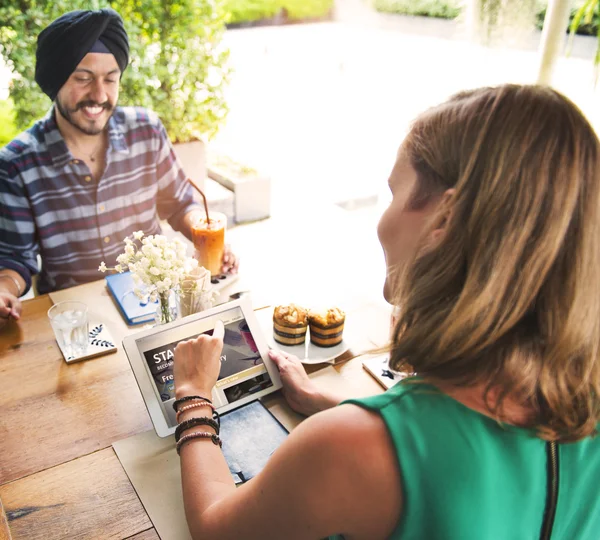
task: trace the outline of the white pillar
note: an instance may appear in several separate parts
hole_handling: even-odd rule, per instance
[[[467,0],[465,7],[465,20],[468,31],[468,38],[473,42],[478,44],[481,40],[481,0]]]
[[[567,28],[569,23],[570,7],[570,0],[549,0],[543,27],[542,35],[539,52],[539,56],[540,60],[537,79],[538,84],[550,85],[556,61],[561,52],[565,41]]]

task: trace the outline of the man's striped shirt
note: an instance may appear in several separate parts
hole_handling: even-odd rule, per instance
[[[141,108],[117,107],[107,126],[109,142],[104,173],[99,181],[94,180],[87,165],[71,155],[57,127],[54,110],[0,150],[0,268],[12,269],[22,274],[29,290],[32,275],[38,273],[37,254],[41,255],[42,265],[37,285],[38,291],[44,293],[100,279],[98,268],[101,261],[113,267],[117,257],[124,249],[123,239],[139,229],[150,235],[160,233],[159,219],[167,219],[171,226],[189,236],[189,231],[183,230],[183,216],[195,207],[192,190],[176,157],[165,130],[155,113]]]

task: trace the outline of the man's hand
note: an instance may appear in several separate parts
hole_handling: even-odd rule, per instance
[[[239,266],[239,260],[236,256],[231,249],[230,245],[226,244],[223,255],[221,272],[227,274],[237,274]]]
[[[22,309],[20,300],[11,293],[4,291],[0,291],[0,330],[8,323],[10,316],[17,320],[20,318],[21,310]]]

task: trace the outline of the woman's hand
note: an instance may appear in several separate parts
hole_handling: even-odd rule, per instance
[[[210,399],[213,388],[217,381],[221,366],[221,353],[223,349],[224,324],[219,319],[216,323],[212,336],[203,334],[194,339],[180,342],[175,349],[174,366],[174,379],[177,398],[192,395],[196,395]]]
[[[314,383],[308,376],[300,360],[295,356],[279,351],[271,349],[268,354],[278,368],[283,387],[282,392],[288,403],[293,410],[307,416],[338,405],[343,399],[339,396],[323,392],[318,389]]]
[[[221,272],[227,274],[237,274],[239,267],[239,258],[235,255],[231,249],[230,245],[226,244],[224,248],[222,263]]]

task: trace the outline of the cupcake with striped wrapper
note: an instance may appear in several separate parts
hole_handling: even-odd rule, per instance
[[[308,325],[307,310],[294,304],[275,306],[273,317],[273,336],[276,342],[288,346],[299,345],[304,344]]]
[[[345,312],[336,307],[321,311],[309,311],[308,318],[310,329],[310,341],[315,345],[322,347],[332,347],[338,345],[342,342],[345,319]]]

